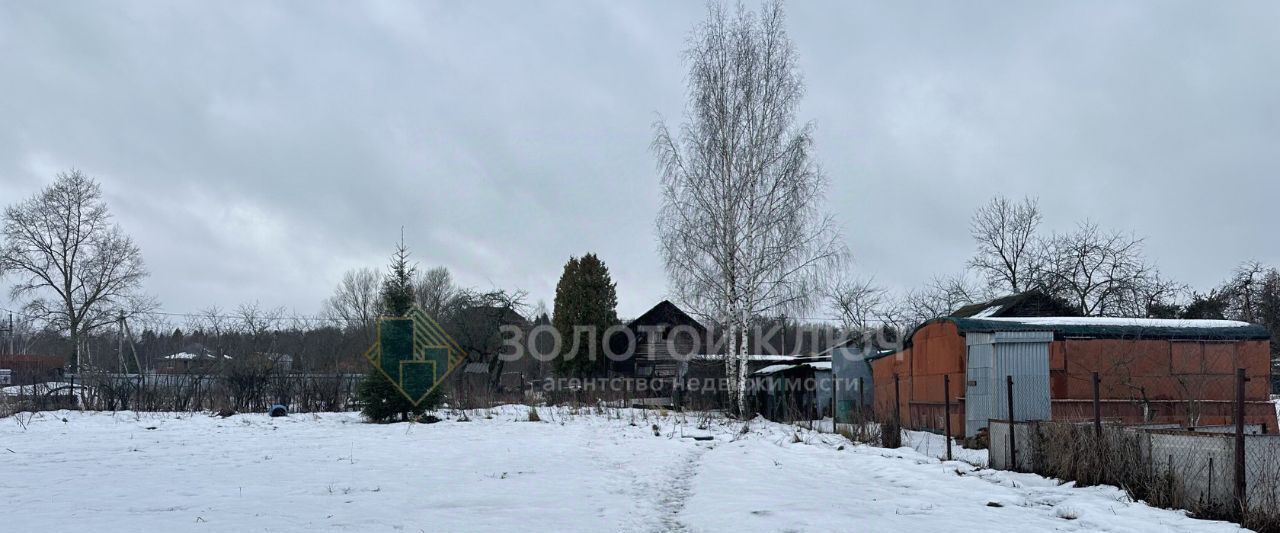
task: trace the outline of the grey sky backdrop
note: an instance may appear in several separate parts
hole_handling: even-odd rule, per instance
[[[634,316],[665,296],[667,287],[652,230],[660,192],[649,145],[658,113],[677,124],[684,106],[683,42],[706,9],[697,2],[386,2],[100,3],[0,2],[0,205],[33,195],[58,171],[75,166],[100,180],[118,220],[141,246],[152,275],[146,286],[171,313],[254,301],[313,314],[346,268],[385,265],[402,225],[415,257],[423,266],[446,265],[464,285],[525,289],[549,303],[567,257],[596,251],[618,281],[620,315]],[[1048,230],[1065,230],[1083,218],[1148,235],[1147,252],[1169,276],[1202,289],[1218,283],[1242,259],[1279,263],[1275,216],[1280,179],[1280,2],[1101,2],[792,2],[789,23],[809,90],[798,115],[816,123],[818,157],[830,182],[829,209],[838,217],[860,273],[900,290],[961,269],[972,248],[966,225],[971,211],[996,192],[1040,197]]]

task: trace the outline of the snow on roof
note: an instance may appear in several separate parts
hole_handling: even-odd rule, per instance
[[[830,370],[832,366],[831,361],[822,361],[818,362],[813,362],[794,364],[780,364],[767,366],[753,373],[753,375],[761,376],[801,367],[808,367],[817,370]]]
[[[213,354],[195,354],[187,352],[180,352],[161,358],[167,360],[183,360],[206,359],[211,359],[216,358]],[[231,359],[230,355],[224,355],[223,359]]]
[[[973,314],[971,318],[986,318],[991,317],[1005,307],[1002,305],[992,305],[982,310],[977,313]]]
[[[1143,318],[1058,316],[1060,317],[989,317],[985,318],[943,317],[937,320],[953,322],[962,334],[967,332],[1020,331],[1047,331],[1062,336],[1074,336],[1096,338],[1198,339],[1262,340],[1270,338],[1270,333],[1262,326],[1239,321],[1192,319],[1155,319]]]
[[[753,374],[760,375],[765,375],[774,373],[788,369],[792,368],[797,365],[778,364],[780,365],[772,365],[762,368]]]
[[[745,360],[752,361],[768,362],[775,361],[793,361],[797,356],[788,355],[766,354],[750,354],[745,356]],[[727,356],[723,354],[692,354],[689,359],[696,360],[722,360]]]
[[[988,317],[983,320],[1050,326],[1112,326],[1162,328],[1206,328],[1247,327],[1253,325],[1247,322],[1227,320],[1195,319],[1160,319],[1138,318],[1104,317]],[[980,314],[988,312],[988,308],[972,318],[980,318]]]
[[[187,352],[179,352],[165,357],[162,359],[173,360],[181,360],[203,358],[208,356],[199,355]]]

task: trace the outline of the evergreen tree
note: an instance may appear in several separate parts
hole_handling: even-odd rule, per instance
[[[563,376],[583,377],[603,372],[609,361],[605,355],[603,335],[606,329],[618,323],[616,285],[611,279],[607,266],[594,254],[589,253],[580,258],[570,258],[557,285],[554,306],[553,324],[562,338],[561,352],[554,361],[556,372]],[[575,333],[581,333],[575,338]]]
[[[1185,319],[1225,319],[1228,302],[1223,296],[1216,291],[1211,291],[1207,294],[1193,293],[1190,303],[1185,306],[1179,316]]]
[[[362,406],[362,413],[370,422],[381,423],[393,421],[398,415],[400,420],[408,420],[410,414],[420,416],[427,410],[435,407],[440,401],[441,395],[438,388],[416,406],[407,398],[383,372],[371,365],[358,388],[357,396]],[[389,274],[383,281],[380,293],[386,315],[390,317],[403,317],[411,311],[414,301],[413,275],[416,268],[409,262],[409,252],[402,239],[392,259]]]

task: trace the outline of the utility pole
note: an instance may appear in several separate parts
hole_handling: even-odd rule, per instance
[[[140,389],[144,384],[144,376],[143,371],[137,351],[136,346],[132,339],[132,333],[126,319],[122,313],[121,321],[125,335],[128,338],[137,374],[137,384]]]
[[[5,331],[8,342],[8,354],[14,354],[14,336],[15,334],[12,311],[8,315],[8,325]]]
[[[781,322],[782,332],[782,340],[781,355],[799,355],[797,354],[792,354],[787,348],[787,327],[786,314],[784,313],[779,316]]]
[[[118,338],[118,360],[121,373],[127,373],[127,364],[126,366],[123,352],[124,342],[125,317],[123,311],[119,312],[117,319],[119,327]]]

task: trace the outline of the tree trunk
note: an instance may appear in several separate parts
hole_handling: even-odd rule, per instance
[[[734,387],[737,393],[737,405],[739,416],[745,419],[749,416],[746,406],[747,362],[748,341],[746,333],[747,329],[745,316],[740,326],[740,337],[736,352],[735,363],[737,367],[736,380]]]
[[[737,383],[737,366],[736,355],[737,325],[731,322],[727,324],[728,344],[728,349],[726,350],[724,362],[725,366],[727,405],[728,410],[732,411],[738,404]]]
[[[80,361],[79,354],[79,339],[80,333],[78,324],[74,322],[70,324],[70,336],[71,350],[69,356],[68,364],[70,368],[70,372],[74,374],[79,372]]]

